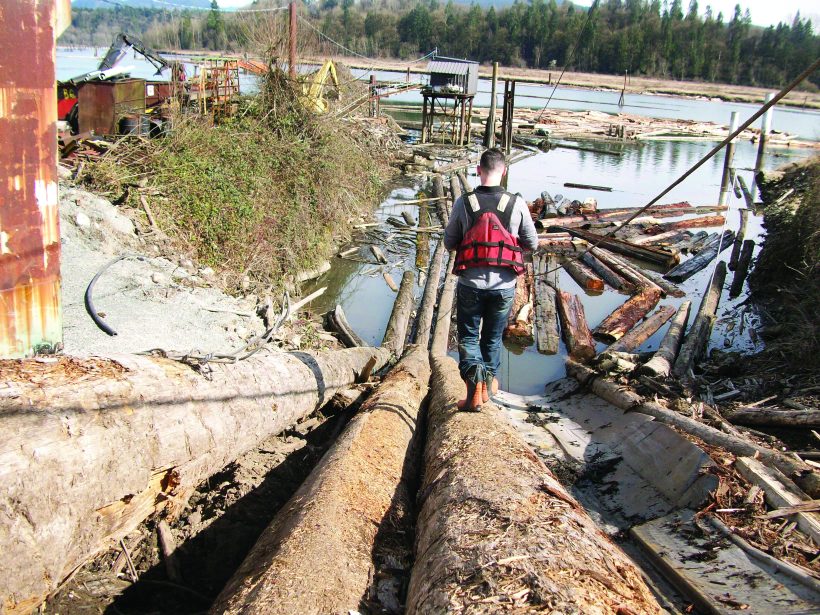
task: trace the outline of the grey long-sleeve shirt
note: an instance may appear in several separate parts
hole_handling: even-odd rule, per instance
[[[471,287],[481,289],[503,289],[515,287],[517,277],[512,268],[489,266],[468,268],[459,275],[459,283]],[[510,231],[512,235],[518,238],[519,244],[524,250],[535,250],[538,245],[538,235],[523,197],[516,197],[510,221]],[[469,229],[470,224],[463,197],[459,197],[454,204],[450,218],[444,234],[444,245],[449,250],[456,249]],[[477,195],[503,192],[503,188],[499,186],[480,186],[476,188]]]

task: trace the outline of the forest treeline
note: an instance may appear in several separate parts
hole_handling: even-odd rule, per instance
[[[784,85],[820,55],[820,38],[814,32],[811,21],[797,15],[792,22],[764,28],[752,25],[750,12],[737,5],[732,15],[717,13],[693,0],[685,6],[682,0],[601,0],[589,10],[553,0],[530,0],[499,9],[430,0],[325,0],[303,5],[306,19],[334,43],[304,28],[301,37],[314,38],[315,50],[341,53],[340,46],[367,57],[411,59],[437,49],[440,54],[486,62],[497,60],[503,65],[546,69],[566,67],[578,71],[637,75],[774,87]],[[235,14],[213,11],[195,12],[140,9],[118,7],[108,10],[74,10],[73,24],[60,41],[66,44],[106,44],[99,40],[101,32],[121,18],[127,30],[159,48],[253,50],[251,20],[263,18],[257,14]],[[816,90],[820,84],[820,74],[816,74],[802,88]],[[268,21],[275,14],[283,23],[287,13],[262,13]],[[270,0],[268,7],[285,3]],[[133,18],[139,13],[142,27]],[[305,49],[305,40],[300,40],[300,49]],[[266,7],[262,0],[253,6]]]

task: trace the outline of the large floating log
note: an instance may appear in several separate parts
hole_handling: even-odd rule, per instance
[[[434,314],[434,309],[436,302],[442,267],[445,250],[443,240],[439,240],[432,259],[426,284],[424,290],[417,323],[415,338],[415,343],[420,346],[427,348],[431,340]]]
[[[583,305],[578,296],[564,291],[558,291],[558,308],[564,340],[571,357],[583,361],[593,358],[596,354],[594,341],[586,320]]]
[[[703,297],[696,317],[681,348],[673,369],[673,374],[679,378],[686,377],[697,359],[702,355],[706,348],[716,316],[717,311],[726,275],[726,262],[720,262],[717,266],[713,277]]]
[[[665,408],[654,402],[648,402],[632,391],[616,383],[602,379],[594,370],[569,359],[566,364],[567,374],[587,386],[598,396],[625,411],[635,411],[650,415],[666,424],[679,428],[711,445],[721,447],[734,455],[756,457],[766,464],[776,468],[793,480],[811,497],[820,497],[820,473],[814,471],[806,464],[784,454],[722,432],[682,414]]]
[[[383,337],[382,346],[392,350],[395,356],[400,357],[403,353],[407,337],[409,323],[414,306],[414,299],[413,295],[415,275],[413,271],[404,271],[400,287]]]
[[[395,366],[369,398],[300,488],[264,532],[211,608],[212,614],[319,614],[356,612],[381,568],[395,568],[396,553],[385,552],[380,558],[379,533],[409,533],[412,529],[412,489],[417,463],[414,441],[419,410],[426,395],[430,371],[426,349],[417,348]]]
[[[451,326],[452,312],[458,279],[452,272],[456,252],[450,250],[448,258],[447,270],[443,287],[439,299],[439,304],[433,328],[433,336],[431,346],[431,356],[446,354],[449,344],[449,338]],[[453,204],[462,195],[461,187],[457,176],[450,176],[451,199]],[[450,209],[445,208],[449,219]]]
[[[209,363],[207,378],[184,364],[166,359],[126,355],[105,359],[60,358],[56,363],[0,362],[0,379],[16,393],[0,398],[0,516],[5,531],[0,533],[0,602],[8,613],[25,613],[35,607],[77,567],[138,526],[149,515],[177,502],[183,505],[196,485],[265,439],[298,422],[331,399],[336,392],[352,385],[369,362],[379,369],[390,359],[391,351],[379,348],[357,348],[314,355],[262,351],[239,363]]]
[[[549,231],[568,232],[574,236],[582,238],[592,245],[599,246],[627,256],[666,267],[671,267],[678,262],[678,256],[665,250],[648,246],[635,245],[627,241],[586,231],[580,229],[549,226]]]
[[[581,288],[588,291],[601,292],[604,290],[604,281],[599,277],[588,267],[581,262],[572,258],[564,260],[563,267]]]
[[[660,306],[657,311],[636,326],[608,348],[607,351],[614,352],[631,352],[640,346],[664,325],[676,312],[675,308],[671,306]]]
[[[600,260],[592,251],[583,252],[581,256],[582,261],[590,267],[600,278],[614,289],[623,292],[630,292],[634,289],[634,285],[626,280],[626,279]]]
[[[669,375],[680,347],[684,334],[689,315],[691,305],[691,301],[684,301],[679,308],[671,324],[658,349],[652,358],[639,368],[639,373],[651,375],[656,377],[660,376],[665,377]]]
[[[636,268],[617,256],[606,250],[599,248],[591,248],[590,253],[626,280],[636,289],[656,288],[660,292],[661,288]]]
[[[661,224],[655,227],[657,233],[661,233],[673,230],[687,229],[692,228],[701,228],[723,226],[725,222],[725,217],[721,215],[715,216],[705,216]]]
[[[556,300],[556,288],[550,285],[550,276],[545,273],[549,270],[551,259],[537,252],[533,257],[535,277],[534,283],[535,305],[535,315],[534,319],[536,343],[538,352],[551,355],[558,354],[560,338]]]
[[[727,420],[735,424],[753,426],[772,426],[776,427],[815,428],[820,427],[820,410],[797,410],[773,408],[747,407],[742,406],[735,408],[722,408],[721,412]]]
[[[657,288],[644,289],[639,293],[633,296],[608,316],[595,330],[594,335],[596,339],[609,343],[619,340],[654,308],[660,300],[660,293]]]
[[[635,245],[658,244],[664,243],[666,245],[670,245],[686,236],[685,232],[672,230],[656,235],[647,235],[631,237],[629,240]]]
[[[583,214],[568,216],[553,216],[546,219],[549,223],[562,226],[581,227],[596,222],[600,222],[613,224],[625,221],[641,208],[611,208]],[[673,217],[683,215],[698,214],[726,210],[727,206],[713,206],[693,207],[686,204],[672,204],[668,206],[658,206],[650,208],[643,213],[654,218]]]
[[[700,249],[696,255],[690,259],[682,263],[665,274],[665,278],[674,282],[682,282],[707,266],[710,262],[716,258],[718,254],[731,245],[734,238],[734,231],[728,230],[723,233],[722,238],[717,235]]]
[[[479,413],[457,412],[455,405],[463,389],[454,360],[448,358],[434,359],[419,513],[416,536],[417,557],[410,580],[406,612],[411,615],[464,612],[486,613],[505,612],[615,613],[655,614],[661,611],[637,568],[593,522],[493,405]]]

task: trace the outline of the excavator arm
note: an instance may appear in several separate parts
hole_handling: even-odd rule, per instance
[[[306,80],[303,86],[303,92],[306,105],[312,110],[317,113],[324,113],[327,108],[327,102],[322,94],[329,78],[338,90],[339,84],[335,66],[331,60],[327,60],[318,70],[307,76]]]
[[[114,39],[111,46],[97,69],[101,71],[113,68],[116,64],[124,55],[130,46],[136,51],[142,55],[157,69],[156,74],[159,75],[162,70],[170,67],[170,63],[157,53],[148,47],[139,39],[121,32]]]

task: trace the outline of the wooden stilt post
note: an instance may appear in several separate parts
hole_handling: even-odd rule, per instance
[[[289,4],[289,77],[292,79],[296,79],[297,74],[296,69],[296,51],[297,29],[297,21],[296,2],[292,0]]]
[[[773,108],[769,108],[764,114],[762,119],[759,145],[755,167],[755,176],[762,170],[768,136],[771,131]],[[770,93],[765,96],[765,103],[769,103],[773,99],[774,94]]]
[[[502,130],[501,143],[502,149],[508,153],[507,138],[508,108],[507,99],[508,101],[509,81],[505,79],[504,84],[504,91],[502,113]]]
[[[734,139],[726,145],[723,171],[721,183],[719,205],[725,205],[727,201],[730,179],[730,169],[732,165],[735,147]],[[731,135],[738,127],[738,112],[732,112],[729,131]]]
[[[490,148],[495,147],[496,112],[497,94],[498,62],[493,62],[493,68],[490,107],[486,125],[483,143],[485,147]]]

